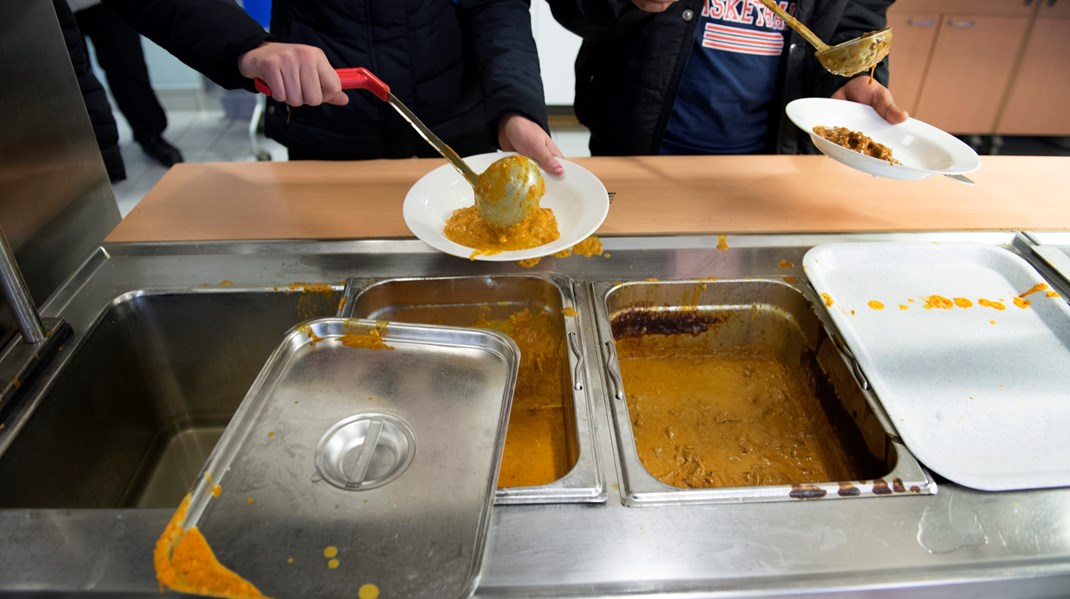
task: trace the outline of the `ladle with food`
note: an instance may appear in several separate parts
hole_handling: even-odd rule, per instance
[[[538,208],[545,187],[538,165],[532,159],[519,155],[511,155],[493,162],[482,174],[478,174],[451,148],[436,135],[403,103],[392,93],[386,84],[364,67],[336,69],[343,89],[365,89],[393,107],[411,126],[455,168],[474,189],[475,203],[481,218],[491,225],[504,230],[520,222]],[[265,80],[255,79],[255,88],[261,93],[271,96],[271,91]]]
[[[871,71],[889,54],[891,47],[892,32],[891,28],[863,35],[833,46],[826,44],[796,18],[788,13],[773,0],[760,0],[762,4],[774,12],[816,49],[815,56],[825,69],[834,74],[849,77],[864,71]]]

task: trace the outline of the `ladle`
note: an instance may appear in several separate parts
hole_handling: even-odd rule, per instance
[[[394,95],[386,84],[364,67],[335,69],[342,83],[342,89],[365,89],[389,104],[472,185],[475,193],[475,204],[480,213],[481,218],[496,227],[504,229],[516,224],[537,208],[544,191],[544,183],[537,163],[526,157],[518,155],[505,157],[494,162],[482,174],[478,174],[451,148],[436,135],[403,103]],[[257,91],[271,97],[271,90],[261,78],[254,81]]]
[[[892,32],[890,28],[860,36],[834,46],[827,45],[796,18],[788,13],[773,0],[760,0],[763,5],[770,9],[816,48],[815,56],[825,69],[835,74],[847,77],[872,69],[889,54],[891,47]]]

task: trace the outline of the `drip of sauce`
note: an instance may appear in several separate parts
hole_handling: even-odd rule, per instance
[[[882,302],[875,300],[869,300],[868,305],[871,309],[878,310],[883,310],[885,306]]]
[[[530,215],[515,225],[506,229],[500,229],[483,220],[475,206],[469,206],[455,210],[445,225],[443,233],[450,240],[463,246],[474,249],[469,259],[497,254],[506,251],[529,249],[557,240],[560,236],[556,219],[552,211],[547,208],[538,208],[532,211]]]

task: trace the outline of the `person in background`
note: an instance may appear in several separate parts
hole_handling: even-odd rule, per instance
[[[783,111],[789,101],[803,97],[832,97],[872,105],[888,122],[899,123],[909,116],[895,104],[889,89],[887,60],[878,66],[871,86],[868,72],[848,79],[824,71],[806,42],[757,0],[548,0],[555,20],[584,39],[576,61],[575,111],[580,121],[591,130],[590,148],[593,155],[808,153],[816,151],[807,134],[793,125]],[[778,0],[780,5],[813,30],[817,36],[832,45],[885,27],[885,13],[892,0]]]
[[[106,75],[107,84],[119,109],[131,127],[134,139],[141,147],[144,153],[163,166],[169,167],[184,160],[180,151],[162,136],[167,126],[167,116],[152,87],[139,36],[121,17],[108,7],[100,4],[100,0],[67,0],[82,34],[93,42],[97,63]]]
[[[126,179],[125,165],[120,151],[118,128],[103,86],[93,72],[81,32],[66,0],[53,0],[53,5],[79,87],[105,168],[111,182],[115,183]]]
[[[530,6],[527,0],[426,0],[410,3],[332,0],[313,2],[274,1],[270,35],[230,0],[104,0],[145,35],[223,87],[252,89],[252,78],[262,78],[272,90],[265,127],[267,134],[287,147],[293,159],[360,159],[438,156],[432,148],[391,108],[365,91],[342,92],[335,68],[364,66],[386,83],[394,94],[461,156],[493,151],[497,147],[533,157],[548,173],[561,174],[560,152],[549,135],[537,52],[530,28]]]

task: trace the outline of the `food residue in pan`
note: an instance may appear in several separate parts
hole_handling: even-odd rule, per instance
[[[831,142],[864,155],[886,161],[893,166],[901,163],[893,157],[892,150],[887,146],[879,143],[860,132],[843,127],[835,126],[831,127],[825,126],[814,126],[812,132]]]

